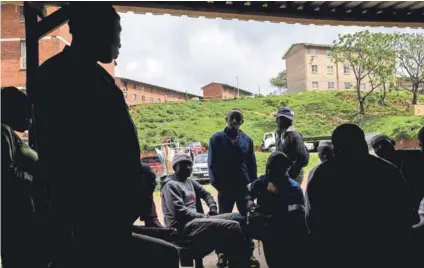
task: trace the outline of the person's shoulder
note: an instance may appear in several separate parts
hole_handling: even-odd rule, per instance
[[[213,141],[218,140],[216,139],[220,139],[225,135],[226,135],[224,131],[219,131],[217,132],[211,136],[210,140]]]
[[[40,65],[39,69],[38,70],[39,75],[45,75],[52,76],[52,74],[58,73],[65,70],[67,68],[62,68],[67,66],[68,65],[68,61],[69,59],[64,52],[65,51],[62,51],[50,58]]]
[[[241,130],[240,129],[240,133],[243,138],[249,141],[253,141],[251,137],[243,131]]]

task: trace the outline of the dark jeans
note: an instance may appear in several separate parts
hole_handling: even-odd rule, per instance
[[[222,215],[213,216],[206,218],[197,218],[187,223],[181,231],[183,238],[191,241],[191,250],[196,257],[202,257],[215,250],[224,253],[234,267],[248,267],[249,259],[249,253],[248,246],[245,240],[240,224],[236,221],[230,219],[234,216],[231,214],[220,214]]]
[[[235,220],[239,222],[245,221],[245,218],[247,214],[246,201],[245,201],[241,199],[237,199],[231,196],[222,194],[221,192],[218,192],[218,199],[219,213],[221,214],[228,213],[232,213],[234,206],[235,203],[239,212],[243,217],[237,217],[233,216],[233,220]],[[251,251],[252,255],[255,247],[253,240],[248,238],[249,247]]]

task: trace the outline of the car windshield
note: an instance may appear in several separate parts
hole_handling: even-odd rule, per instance
[[[144,159],[143,157],[141,161],[146,164],[161,162],[160,161],[158,157],[145,157]]]
[[[208,160],[207,154],[203,154],[205,155],[200,155],[195,158],[195,163],[207,163],[207,158]]]

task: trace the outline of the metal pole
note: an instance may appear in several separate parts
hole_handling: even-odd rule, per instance
[[[37,23],[37,10],[30,6],[29,2],[24,2],[25,29],[26,61],[26,90],[29,98],[33,104],[34,102],[34,96],[36,88],[37,72],[39,65],[39,45],[37,33],[38,26]],[[36,122],[35,121],[34,114],[33,112],[32,121],[32,126],[29,132],[29,136],[28,140],[30,146],[36,150],[40,148],[37,148]],[[31,111],[34,111],[33,106]]]
[[[236,76],[237,84],[236,83],[237,87],[237,98],[239,98],[239,91],[238,80],[238,76]]]

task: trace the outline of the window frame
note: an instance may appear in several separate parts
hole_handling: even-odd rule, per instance
[[[318,73],[318,65],[314,64],[312,64],[311,67],[311,72],[315,74]],[[314,65],[316,67],[316,71],[314,71]]]
[[[308,54],[309,54],[313,57],[317,56],[317,52],[316,48],[309,48],[308,50]],[[314,51],[314,53],[311,52]]]
[[[312,88],[314,89],[318,89],[319,87],[319,81],[312,81]],[[314,87],[314,85],[316,82],[316,87]]]
[[[334,89],[335,87],[335,85],[333,81],[328,81],[328,89]],[[330,82],[332,85],[332,87],[330,87]]]
[[[25,39],[21,39],[20,42],[20,69],[25,70],[27,69],[27,60],[26,45],[26,41]]]
[[[350,66],[346,65],[343,65],[344,75],[350,75]],[[346,67],[348,71],[346,73]]]
[[[327,65],[327,74],[334,74],[334,66],[332,65]],[[329,68],[331,67],[331,72],[329,72]]]
[[[132,101],[136,101],[137,97],[137,94],[133,93],[132,96]]]

